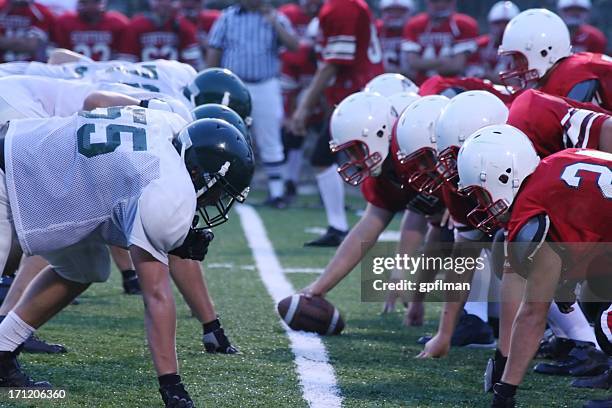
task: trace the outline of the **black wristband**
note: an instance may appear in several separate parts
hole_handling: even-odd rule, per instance
[[[144,99],[139,102],[139,106],[144,108],[148,108],[149,102],[149,100],[145,99]]]
[[[171,373],[173,374],[166,374],[158,377],[158,379],[160,387],[165,387],[180,384],[181,382],[181,376],[175,373]]]

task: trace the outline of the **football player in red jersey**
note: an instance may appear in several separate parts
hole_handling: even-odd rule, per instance
[[[23,61],[44,61],[46,48],[54,22],[54,16],[46,7],[31,0],[9,0],[0,7],[0,62]]]
[[[473,76],[488,79],[495,83],[499,83],[499,72],[505,70],[504,60],[498,56],[498,48],[501,43],[504,30],[508,22],[513,18],[520,13],[519,8],[512,1],[499,1],[493,5],[488,14],[487,19],[489,27],[489,33],[481,36],[477,38],[478,52],[471,56],[466,72],[466,76],[471,77]]]
[[[304,135],[308,132],[306,125],[310,115],[324,94],[329,106],[335,106],[347,96],[361,89],[370,80],[384,71],[382,52],[372,14],[366,2],[362,0],[327,0],[318,14],[322,63],[318,67],[311,83],[292,116],[291,125],[292,132],[297,135]],[[315,245],[336,246],[342,241],[348,229],[348,224],[344,208],[344,187],[335,170],[335,159],[328,149],[329,137],[328,132],[321,132],[310,162],[318,169],[317,181],[326,210],[329,225],[327,233],[319,239],[309,243]]]
[[[189,64],[195,67],[199,67],[203,63],[194,25],[185,18],[177,14],[171,0],[149,0],[151,11],[133,17],[125,33],[121,48],[121,58],[134,61],[148,61],[158,59],[178,60]]]
[[[540,157],[545,157],[567,148],[592,148],[612,153],[612,121],[609,117],[612,113],[593,104],[578,102],[567,98],[552,96],[536,90],[527,90],[517,97],[511,107],[507,123],[523,131],[530,139]]]
[[[444,77],[437,75],[426,80],[419,88],[419,95],[424,96],[437,94],[446,96],[450,98],[455,96],[463,92],[473,90],[481,90],[489,92],[496,96],[509,106],[515,98],[515,95],[505,93],[498,89],[488,80],[484,80],[480,78],[468,77]]]
[[[612,154],[588,149],[567,149],[540,160],[532,144],[524,133],[508,124],[485,128],[469,139],[459,152],[458,161],[460,191],[476,199],[479,205],[470,214],[471,222],[484,231],[491,231],[499,227],[505,227],[508,233],[506,240],[510,269],[506,268],[502,279],[502,308],[499,349],[508,356],[507,361],[501,361],[503,376],[495,378],[493,407],[515,407],[514,396],[542,337],[550,304],[553,299],[561,300],[556,293],[558,284],[573,279],[598,279],[599,295],[609,299],[610,276],[585,276],[585,267],[597,256],[611,249],[604,244],[612,242],[612,192],[610,182],[612,178]]]
[[[221,14],[220,10],[210,9],[203,7],[204,0],[181,0],[180,5],[182,15],[196,27],[197,31],[197,38],[199,42],[202,55],[202,66],[198,69],[202,69],[206,68],[204,61],[205,61],[206,49],[208,45],[208,35],[214,23]]]
[[[546,93],[566,97],[583,102],[593,102],[608,110],[612,110],[612,77],[610,73],[612,62],[608,56],[601,54],[585,53],[571,54],[571,48],[569,31],[560,17],[545,9],[530,9],[521,13],[510,21],[505,31],[500,48],[500,54],[508,56],[511,60],[509,70],[500,74],[501,81],[510,88],[521,90],[534,87]]]
[[[412,79],[419,85],[427,78],[436,74],[454,76],[462,74],[467,65],[468,55],[476,51],[476,38],[478,34],[478,25],[474,19],[466,15],[455,12],[455,0],[426,0],[427,12],[419,14],[408,21],[403,30],[402,55],[403,70]]]
[[[572,47],[573,52],[581,52],[606,53],[607,41],[606,36],[598,29],[591,25],[587,24],[589,17],[591,6],[591,0],[558,0],[557,5],[558,12],[570,30]]]
[[[380,35],[380,39],[383,51],[385,67],[386,72],[400,72],[400,60],[403,29],[407,21],[416,9],[413,0],[382,0],[380,3],[381,16],[380,20],[381,26],[379,31]]]
[[[129,22],[128,18],[116,11],[106,11],[106,0],[79,0],[77,4],[77,12],[67,12],[57,19],[54,29],[54,42],[60,47],[72,50],[96,61],[107,61],[115,58],[119,51],[119,46],[123,33]]]

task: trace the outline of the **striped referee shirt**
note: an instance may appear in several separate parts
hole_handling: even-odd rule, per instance
[[[279,49],[281,45],[280,40],[274,28],[260,12],[249,11],[238,5],[234,5],[225,9],[221,15],[214,24],[209,35],[208,46],[222,50],[221,67],[229,69],[246,82],[260,82],[272,78],[280,76]],[[294,32],[290,22],[283,14],[278,13],[276,17],[281,25],[290,33]]]

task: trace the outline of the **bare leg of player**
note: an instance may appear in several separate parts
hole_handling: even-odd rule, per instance
[[[14,308],[28,285],[41,270],[49,264],[40,256],[32,256],[28,257],[24,257],[15,278],[10,288],[4,301],[0,307],[0,316],[6,316],[10,310]]]
[[[213,302],[208,290],[203,274],[200,263],[196,261],[185,259],[170,255],[169,260],[170,273],[172,278],[182,295],[184,299],[196,317],[203,326],[203,342],[205,347],[208,352],[217,352],[227,354],[233,354],[239,351],[232,346],[223,329],[218,318]]]

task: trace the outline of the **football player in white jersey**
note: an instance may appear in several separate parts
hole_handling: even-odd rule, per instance
[[[0,325],[0,387],[50,387],[48,382],[35,382],[22,371],[17,360],[20,345],[39,327],[61,310],[92,283],[106,280],[111,272],[106,244],[129,248],[142,287],[148,340],[160,386],[160,392],[166,407],[194,407],[181,381],[175,351],[176,312],[169,278],[168,261],[170,255],[202,261],[211,238],[205,229],[195,227],[197,210],[210,228],[225,221],[233,202],[245,200],[254,169],[253,152],[237,128],[220,119],[200,119],[188,125],[176,114],[137,107],[111,107],[77,114],[63,118],[13,120],[1,127],[0,134],[2,150],[0,165],[0,259],[0,267],[4,266],[14,240],[26,255],[41,254],[51,262],[30,284],[21,299]]]

